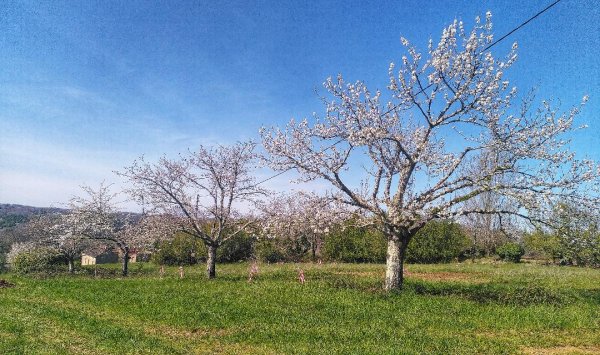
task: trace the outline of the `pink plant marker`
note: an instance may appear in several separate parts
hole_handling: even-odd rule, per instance
[[[301,268],[300,270],[299,268],[298,279],[301,284],[304,284],[305,282],[305,277],[304,272]]]

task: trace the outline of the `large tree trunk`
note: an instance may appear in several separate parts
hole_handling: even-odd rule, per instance
[[[217,247],[210,245],[207,248],[207,275],[209,279],[214,279],[216,276],[215,264],[216,262],[216,253]]]
[[[129,253],[129,252],[130,251],[126,248],[123,252],[122,271],[122,275],[127,277],[128,273]]]
[[[399,236],[390,236],[388,239],[388,245],[386,259],[385,291],[399,290],[402,288],[403,282],[403,266],[406,250],[407,243],[407,238],[403,238]]]
[[[74,262],[73,258],[68,258],[68,269],[70,274],[74,273]]]

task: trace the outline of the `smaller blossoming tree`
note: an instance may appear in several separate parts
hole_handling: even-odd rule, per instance
[[[210,279],[215,277],[216,251],[224,242],[251,228],[255,219],[248,213],[243,212],[244,203],[252,203],[260,196],[267,192],[256,183],[252,170],[258,157],[255,151],[255,143],[245,142],[229,146],[219,146],[211,148],[201,146],[197,151],[179,159],[173,160],[162,158],[156,163],[148,163],[142,158],[118,173],[130,182],[131,187],[128,191],[134,198],[150,208],[153,213],[171,217],[171,221],[165,221],[176,231],[180,231],[203,241],[207,248],[207,274]]]
[[[69,223],[70,219],[68,214],[56,213],[58,214],[48,214],[37,216],[31,220],[26,225],[26,232],[30,235],[37,245],[50,247],[57,251],[66,259],[70,273],[74,273],[74,263],[76,259],[80,257],[82,252],[86,246],[85,240],[79,235],[73,233],[73,229]]]
[[[96,242],[112,244],[120,250],[122,259],[122,275],[127,277],[130,252],[134,249],[138,251],[150,247],[155,243],[154,239],[150,238],[148,233],[141,232],[137,224],[141,217],[135,214],[122,212],[117,209],[117,193],[110,192],[110,185],[101,184],[97,190],[90,187],[82,187],[87,196],[77,196],[72,198],[70,204],[71,212],[67,215],[68,221],[72,234]]]
[[[310,251],[313,262],[320,256],[320,251],[323,240],[333,226],[343,223],[349,216],[350,210],[330,199],[322,197],[312,193],[299,192],[297,193],[276,195],[261,206],[263,212],[262,227],[264,235],[281,239],[287,239],[301,246],[305,244],[308,250],[303,250],[302,252]]]

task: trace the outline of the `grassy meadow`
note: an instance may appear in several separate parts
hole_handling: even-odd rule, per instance
[[[600,270],[527,264],[479,264],[408,265],[404,292],[387,294],[381,291],[384,265],[362,264],[309,264],[259,265],[259,276],[253,283],[248,282],[248,263],[217,265],[217,280],[207,280],[202,266],[186,267],[184,279],[179,279],[177,268],[167,268],[164,278],[159,277],[158,266],[151,264],[133,264],[129,278],[118,277],[118,264],[100,270],[96,277],[89,273],[43,277],[0,274],[0,278],[15,286],[0,288],[0,354],[38,353],[45,354],[77,353],[204,354],[423,354],[474,353],[497,354],[527,353],[534,354],[600,354]],[[297,281],[298,268],[305,270],[306,282],[302,285]]]

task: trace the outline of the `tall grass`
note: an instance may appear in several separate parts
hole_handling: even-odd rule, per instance
[[[483,265],[475,264],[409,265],[406,286],[404,292],[387,294],[382,291],[383,266],[368,264],[355,265],[345,264],[259,265],[259,275],[248,283],[249,264],[219,265],[217,280],[206,280],[202,267],[186,268],[185,279],[179,279],[177,268],[166,268],[165,276],[161,278],[157,267],[147,264],[132,268],[132,277],[122,278],[103,268],[97,277],[87,272],[72,276],[28,277],[7,274],[1,275],[16,287],[0,289],[0,353],[145,353],[149,354],[226,353],[368,354],[395,353],[495,353],[499,354],[562,349],[594,353],[600,351],[600,270],[513,264]],[[298,281],[298,267],[304,270],[306,281],[302,286]]]

